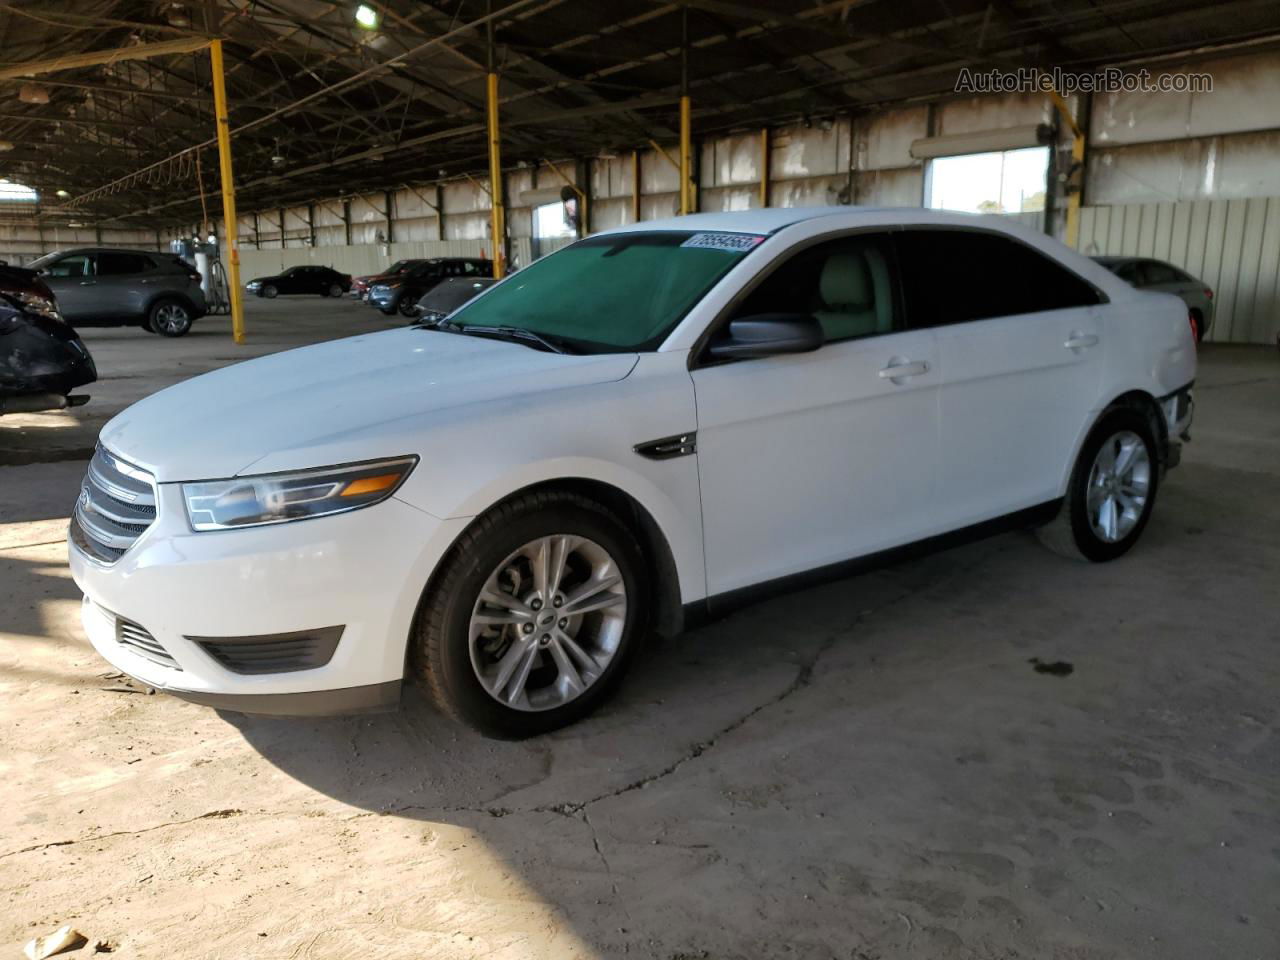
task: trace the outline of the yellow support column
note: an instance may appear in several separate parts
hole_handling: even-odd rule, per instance
[[[505,230],[500,150],[500,130],[498,108],[498,74],[490,71],[487,75],[487,111],[491,206],[491,228],[494,248],[493,259],[495,279],[503,277],[505,272]]]
[[[243,301],[240,283],[240,267],[238,249],[238,229],[233,178],[231,146],[221,40],[215,38],[209,42],[216,121],[216,127],[228,262],[228,277],[230,304],[234,342],[242,345],[245,339]]]
[[[693,212],[693,194],[691,176],[692,169],[691,140],[690,99],[688,95],[680,97],[680,195],[680,214],[684,215]]]

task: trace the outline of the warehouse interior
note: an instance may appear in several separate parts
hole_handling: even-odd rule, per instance
[[[70,924],[84,939],[66,955],[293,957],[1017,958],[1264,957],[1280,951],[1280,711],[1277,707],[1280,543],[1280,11],[1272,0],[610,0],[17,0],[0,6],[0,260],[17,268],[77,247],[204,255],[212,310],[176,339],[128,325],[82,329],[98,368],[87,405],[0,415],[0,687],[3,699],[0,943],[11,949]],[[167,386],[253,357],[406,325],[349,296],[263,299],[243,285],[302,266],[367,276],[410,258],[483,258],[500,278],[601,230],[686,214],[823,206],[953,209],[1004,216],[1088,255],[1166,261],[1212,291],[1214,318],[1199,349],[1194,435],[1140,549],[1116,564],[1065,566],[1018,532],[765,601],[710,625],[654,642],[619,697],[584,723],[528,741],[487,741],[413,699],[394,715],[298,720],[245,716],[154,696],[98,659],[80,625],[80,595],[67,570],[66,525],[100,429],[125,408]],[[1052,70],[1182,78],[1169,90],[985,89],[983,77]]]

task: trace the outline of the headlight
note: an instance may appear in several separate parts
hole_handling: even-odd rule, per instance
[[[33,293],[23,291],[15,294],[16,298],[28,312],[35,313],[60,322],[65,322],[58,310],[55,302],[49,298]]]
[[[261,282],[256,280],[250,282],[246,285],[246,289],[255,290],[261,287]]]
[[[417,456],[297,472],[182,484],[182,490],[190,523],[194,531],[209,531],[278,523],[345,512],[372,505],[390,497],[417,464]]]

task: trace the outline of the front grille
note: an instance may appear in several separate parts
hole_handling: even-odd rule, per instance
[[[73,515],[70,527],[70,539],[82,551],[97,561],[109,564],[115,562],[153,522],[156,516],[155,486],[150,475],[139,468],[117,458],[99,444],[90,463]]]
[[[325,666],[332,658],[344,628],[336,626],[319,629],[280,634],[243,637],[189,637],[222,666],[231,672],[246,675],[291,672]]]
[[[174,669],[181,670],[180,666],[157,640],[141,625],[117,615],[115,619],[117,643],[153,662]]]

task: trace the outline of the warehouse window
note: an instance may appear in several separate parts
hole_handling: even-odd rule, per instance
[[[930,161],[926,176],[925,207],[975,213],[1014,214],[1044,210],[1049,154],[1049,147],[1031,147],[1022,149],[944,157]]]
[[[12,182],[7,179],[0,179],[0,202],[29,203],[36,203],[39,199],[38,193],[32,188],[22,184]]]

